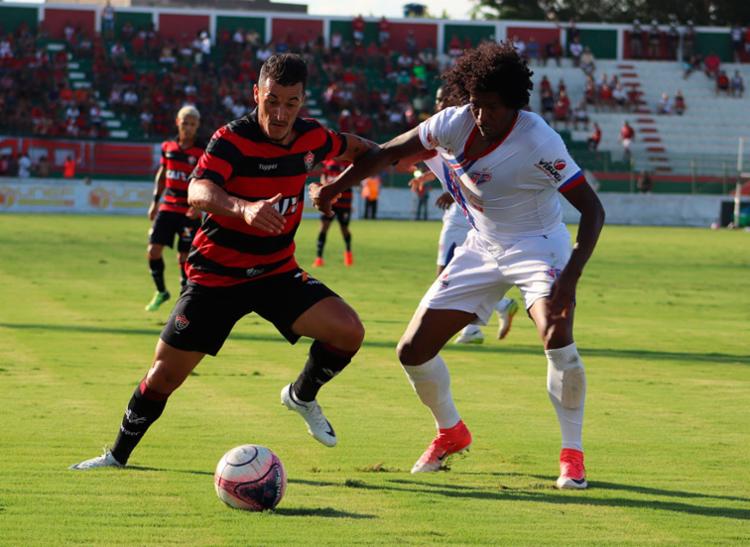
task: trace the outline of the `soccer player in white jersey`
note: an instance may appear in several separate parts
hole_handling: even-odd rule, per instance
[[[472,438],[452,400],[448,368],[438,352],[464,325],[489,319],[495,302],[514,284],[521,290],[527,311],[537,327],[547,360],[547,390],[558,417],[562,435],[558,488],[586,488],[582,434],[586,382],[583,365],[572,335],[577,282],[595,247],[604,222],[604,210],[598,198],[567,151],[561,137],[538,115],[522,110],[529,102],[532,72],[509,43],[485,43],[467,53],[442,75],[463,106],[447,108],[414,128],[356,160],[353,166],[330,186],[311,185],[311,200],[322,211],[330,214],[330,204],[337,194],[388,164],[435,149],[457,175],[450,180],[449,190],[474,229],[441,275],[427,291],[401,339],[397,350],[399,359],[420,400],[432,411],[439,433],[413,467],[412,472],[437,471],[451,455],[467,450]],[[581,213],[574,247],[563,223],[559,193]]]
[[[451,176],[452,171],[449,165],[437,153],[423,160],[429,171],[409,182],[412,187],[420,188],[425,183],[437,179],[445,192],[436,200],[436,205],[444,210],[438,248],[437,261],[437,276],[441,274],[452,258],[456,248],[463,244],[471,227],[465,215],[453,198],[448,190],[447,181]],[[503,296],[495,305],[499,323],[497,334],[497,339],[504,339],[510,331],[513,319],[519,308],[515,300]],[[461,344],[481,344],[484,340],[484,336],[479,325],[472,323],[463,328],[454,342]],[[437,90],[435,100],[435,113],[439,112],[448,106],[447,96],[442,87]]]

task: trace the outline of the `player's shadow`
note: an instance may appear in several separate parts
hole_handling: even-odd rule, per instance
[[[359,488],[382,488],[408,492],[419,492],[432,495],[440,495],[452,498],[464,498],[503,501],[522,501],[552,504],[571,504],[589,506],[620,507],[631,507],[655,510],[678,512],[694,515],[744,520],[750,520],[750,510],[734,508],[687,504],[678,501],[646,500],[619,497],[615,498],[596,498],[596,489],[626,490],[651,495],[662,495],[672,497],[694,497],[688,493],[621,485],[613,483],[590,483],[591,491],[565,492],[555,491],[551,485],[554,478],[545,476],[533,476],[537,478],[542,478],[550,484],[550,488],[509,488],[493,490],[464,485],[448,484],[436,484],[404,479],[386,479],[389,485],[382,487],[375,485],[360,485]],[[722,499],[745,502],[744,498],[727,497]],[[717,496],[702,496],[715,499]]]
[[[584,357],[601,357],[636,360],[665,360],[719,364],[739,364],[750,366],[750,355],[742,355],[718,353],[697,353],[666,351],[657,351],[645,349],[614,349],[587,347],[583,352]],[[28,330],[72,332],[123,335],[141,335],[157,337],[162,329],[158,328],[119,328],[89,325],[30,323],[10,323],[0,322],[0,328]],[[495,345],[446,345],[442,350],[450,352],[490,353],[497,354],[501,352],[504,356],[516,354],[527,355],[542,355],[542,345],[517,345],[510,342],[501,346]],[[260,333],[232,332],[230,339],[237,340],[287,343],[281,335]],[[395,349],[398,340],[380,340],[366,339],[363,346]]]
[[[320,508],[300,508],[278,507],[273,510],[275,514],[286,516],[319,517],[330,518],[368,519],[376,519],[377,517],[371,514],[356,513],[335,509],[330,507]]]

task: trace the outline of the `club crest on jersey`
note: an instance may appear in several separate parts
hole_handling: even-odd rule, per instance
[[[189,326],[190,322],[187,317],[183,314],[179,314],[175,317],[174,324],[175,322],[175,327],[178,331],[182,331]]]
[[[438,141],[430,131],[428,129],[426,136],[426,140],[429,145],[433,147],[435,147],[439,145]]]
[[[304,160],[305,167],[307,172],[310,172],[314,166],[315,162],[315,157],[312,151],[308,151],[303,158]]]
[[[552,162],[542,159],[534,165],[540,170],[549,178],[557,182],[561,182],[563,177],[560,171],[566,167],[565,161],[561,159],[557,159]]]
[[[197,162],[197,158],[193,156],[189,156],[188,159],[188,163],[191,165],[195,165]]]
[[[469,175],[472,181],[478,186],[482,184],[490,181],[492,177],[491,173],[485,172],[477,172],[471,173]]]

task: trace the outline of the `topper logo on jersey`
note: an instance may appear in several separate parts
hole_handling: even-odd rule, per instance
[[[566,167],[566,162],[561,159],[557,159],[552,162],[542,159],[534,165],[549,177],[557,182],[561,182],[563,177],[560,171]]]
[[[298,196],[293,196],[291,197],[284,197],[279,200],[274,206],[278,212],[285,216],[292,215],[296,213],[299,207],[300,201]]]
[[[468,174],[472,181],[478,186],[482,184],[490,181],[492,177],[491,173],[485,172],[476,172]]]
[[[266,164],[260,164],[259,162],[258,167],[261,171],[270,171],[275,169],[278,167],[278,163]]]
[[[303,158],[305,166],[307,172],[311,171],[315,163],[315,157],[312,151],[308,151]]]
[[[175,180],[186,181],[188,178],[188,174],[184,172],[176,170],[168,169],[166,172],[166,177],[170,179]]]

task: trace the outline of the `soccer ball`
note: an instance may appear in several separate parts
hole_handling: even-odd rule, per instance
[[[280,501],[284,494],[287,482],[285,470],[279,458],[269,449],[262,446],[249,444],[236,447],[227,452],[217,464],[214,479],[216,493],[221,500],[231,507],[252,511],[260,511],[273,509]]]

